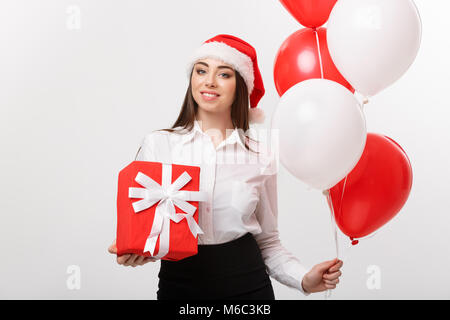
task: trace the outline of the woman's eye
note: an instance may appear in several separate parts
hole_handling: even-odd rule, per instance
[[[195,71],[199,74],[203,74],[207,72],[202,69],[198,69]],[[226,77],[224,78],[229,78],[230,76],[230,75],[226,73],[223,73],[219,75]]]

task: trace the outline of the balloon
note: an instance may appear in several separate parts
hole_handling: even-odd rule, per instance
[[[392,84],[402,76],[414,61],[420,45],[421,35],[421,23],[418,11],[412,0],[339,0],[331,12],[327,26],[328,30],[327,40],[331,56],[338,69],[342,74],[356,90],[367,97],[372,96]]]
[[[352,238],[360,238],[371,234],[389,221],[398,213],[405,203],[409,195],[412,185],[412,171],[409,159],[404,150],[392,139],[383,135],[374,133],[368,133],[364,152],[354,169],[341,181],[330,189],[331,200],[337,225],[343,233]]]
[[[320,28],[316,30],[319,38],[319,48],[317,44],[316,33],[313,29],[303,28],[290,35],[283,43],[279,49],[276,56],[274,66],[274,82],[279,95],[283,95],[285,91],[297,83],[306,80],[314,78],[323,78],[335,81],[348,88],[353,94],[354,90],[339,72],[333,62],[329,53],[326,40],[327,32],[327,28]]]
[[[337,0],[279,0],[282,4],[299,23],[306,27],[314,28],[322,26],[327,21],[331,11]]]
[[[328,189],[336,184],[349,173],[359,160],[364,148],[367,133],[364,115],[358,102],[352,93],[340,84],[326,79],[311,79],[299,83],[287,90],[281,98],[272,118],[271,129],[278,130],[280,161],[289,172],[302,181],[312,187],[322,190]]]

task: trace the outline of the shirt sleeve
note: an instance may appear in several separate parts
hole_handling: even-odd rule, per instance
[[[298,290],[307,296],[310,293],[305,292],[302,286],[302,281],[304,276],[309,270],[302,265],[298,258],[297,258],[282,245],[279,236],[277,217],[278,215],[277,190],[277,174],[275,173],[269,175],[265,175],[265,179],[262,184],[260,190],[260,199],[256,209],[256,216],[261,226],[262,232],[256,235],[255,238],[260,248],[269,276],[275,279],[279,282],[287,286]]]

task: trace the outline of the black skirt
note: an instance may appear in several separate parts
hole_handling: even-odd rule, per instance
[[[158,275],[159,281],[157,295],[157,300],[201,300],[232,299],[275,300],[271,281],[267,273],[258,244],[251,233],[247,234],[235,240],[225,243],[214,245],[198,245],[198,254],[178,261],[161,260],[161,267]]]

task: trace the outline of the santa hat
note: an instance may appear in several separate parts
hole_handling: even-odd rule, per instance
[[[187,71],[189,77],[191,75],[192,69],[197,60],[207,58],[215,58],[231,65],[241,75],[245,82],[247,87],[250,101],[249,120],[252,123],[262,123],[264,120],[264,114],[263,110],[257,108],[257,104],[264,94],[265,91],[261,75],[258,67],[256,51],[251,45],[241,39],[231,35],[224,34],[220,34],[204,42],[191,56],[188,62]]]

